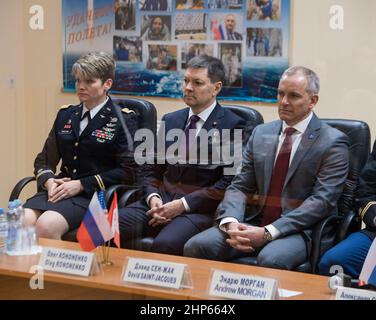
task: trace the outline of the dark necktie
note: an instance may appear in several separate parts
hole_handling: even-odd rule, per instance
[[[197,128],[197,123],[200,119],[200,117],[196,115],[192,115],[189,120],[189,124],[187,126],[184,131],[185,136],[186,154],[188,159],[189,155],[189,149],[192,142],[190,140],[189,131],[192,130],[196,130]]]
[[[285,138],[283,142],[276,160],[270,184],[269,191],[267,197],[265,206],[262,214],[260,226],[265,226],[272,223],[280,217],[282,211],[281,202],[281,195],[283,187],[287,174],[289,168],[289,164],[292,146],[292,134],[297,130],[293,128],[289,127],[285,129]]]
[[[228,40],[234,40],[234,37],[232,32],[229,32],[228,35]]]
[[[90,112],[91,111],[86,111],[81,118],[81,122],[82,121],[87,117],[88,119],[88,123],[89,123],[91,119]]]

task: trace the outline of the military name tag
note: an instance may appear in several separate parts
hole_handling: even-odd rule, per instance
[[[96,272],[98,266],[97,266],[95,257],[94,253],[63,249],[57,248],[48,247],[44,247],[39,261],[39,265],[45,270],[53,272],[83,276],[88,276],[92,273]]]
[[[128,262],[127,267],[123,276],[123,281],[141,284],[151,285],[170,288],[178,289],[181,285],[184,272],[186,265],[177,263],[167,262],[149,259],[129,258]]]
[[[71,134],[72,132],[72,130],[60,130],[59,134]]]
[[[209,291],[209,295],[217,297],[246,300],[271,300],[275,299],[277,290],[277,282],[275,279],[259,277],[245,274],[235,273],[219,270],[214,270],[212,277]]]

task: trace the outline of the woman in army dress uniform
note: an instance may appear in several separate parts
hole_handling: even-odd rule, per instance
[[[42,150],[37,156],[34,163],[34,170],[39,188],[45,191],[39,192],[25,203],[25,223],[30,226],[35,224],[38,236],[48,238],[58,239],[69,230],[78,228],[82,220],[94,192],[118,183],[132,184],[134,179],[133,137],[137,127],[137,118],[134,112],[114,105],[108,93],[112,85],[115,72],[115,63],[112,57],[105,53],[90,53],[80,58],[73,66],[72,73],[76,80],[76,89],[80,104],[64,106],[60,109]],[[61,159],[60,174],[55,174],[57,165]]]

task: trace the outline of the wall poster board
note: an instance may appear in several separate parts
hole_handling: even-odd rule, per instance
[[[64,91],[74,91],[74,80],[71,74],[72,64],[83,54],[93,51],[105,51],[113,54],[116,61],[116,78],[112,89],[112,93],[144,96],[181,97],[182,78],[188,60],[198,54],[205,53],[220,58],[226,66],[226,77],[220,98],[226,100],[240,100],[272,103],[276,102],[278,81],[281,74],[288,66],[290,22],[290,0],[63,0],[63,65]]]

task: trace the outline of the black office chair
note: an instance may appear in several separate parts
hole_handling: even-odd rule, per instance
[[[127,108],[131,110],[135,111],[138,116],[139,124],[138,122],[138,127],[148,129],[155,133],[157,129],[157,112],[155,106],[151,103],[147,101],[142,99],[130,98],[113,98],[112,100],[114,104],[118,105],[122,108]]]
[[[157,114],[155,106],[151,103],[147,101],[142,99],[130,98],[112,98],[113,103],[120,106],[122,108],[127,108],[131,110],[135,111],[138,116],[138,128],[145,128],[151,130],[155,136],[156,129],[157,125]],[[17,183],[13,189],[9,198],[9,201],[19,198],[20,194],[27,184],[33,181],[35,181],[35,177],[27,177],[22,179]],[[63,240],[72,241],[76,241],[76,234],[77,230],[71,230],[62,237]],[[109,192],[105,191],[105,198],[108,206],[111,202],[113,193],[111,192],[112,188]],[[138,172],[136,174],[136,181],[139,180],[139,175],[142,173]],[[135,186],[123,186],[123,188],[132,188]],[[137,185],[137,181],[135,184]]]
[[[156,143],[157,123],[157,112],[155,106],[151,103],[145,100],[132,98],[126,99],[113,99],[114,102],[122,107],[127,107],[135,111],[139,114],[139,128],[145,129],[149,129],[152,133],[154,138],[154,143]],[[105,194],[107,201],[111,202],[115,191],[119,194],[118,203],[118,207],[123,207],[128,202],[131,195],[127,196],[120,197],[128,191],[136,192],[140,190],[142,181],[143,173],[143,169],[141,165],[139,172],[137,172],[137,177],[136,182],[133,186],[123,185],[115,185],[111,186],[107,189]]]
[[[356,202],[356,194],[358,187],[358,180],[362,169],[367,161],[370,151],[370,131],[367,123],[355,120],[333,119],[322,119],[328,124],[343,132],[348,136],[350,144],[349,149],[349,171],[342,194],[338,202],[339,215],[325,218],[314,227],[311,252],[309,260],[296,268],[295,271],[311,273],[317,273],[317,267],[321,256],[327,250],[336,243],[344,239],[347,235],[360,229],[361,222],[358,218],[355,208]],[[231,261],[237,263],[251,265],[257,265],[257,257],[242,257]],[[326,244],[324,248],[321,241],[323,233],[329,231],[333,234],[334,243]]]
[[[236,105],[222,104],[223,107],[229,109],[236,114],[242,118],[246,120],[245,132],[243,138],[247,141],[251,134],[254,128],[258,125],[264,123],[264,120],[261,114],[256,110],[246,106]],[[141,195],[140,189],[135,189],[125,192],[121,197],[120,195],[118,205],[120,209],[121,208],[137,200]],[[133,243],[136,249],[144,251],[151,251],[154,239],[153,237],[146,237],[142,238],[134,239]],[[125,190],[120,188],[117,190],[121,192]]]
[[[264,122],[264,120],[261,114],[256,110],[252,108],[245,106],[240,105],[222,104],[222,106],[229,109],[237,115],[242,118],[246,120],[245,133],[245,134],[244,138],[247,142],[253,130],[257,125],[265,123]]]

